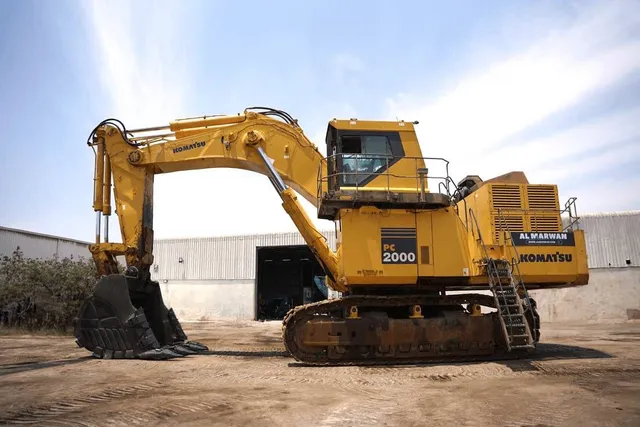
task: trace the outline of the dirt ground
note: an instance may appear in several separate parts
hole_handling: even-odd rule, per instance
[[[280,322],[214,322],[184,325],[191,338],[211,346],[211,353],[162,362],[131,360],[98,360],[76,347],[73,338],[0,334],[0,425],[17,424],[56,426],[160,425],[165,426],[369,426],[640,426],[640,323],[575,325],[565,324],[543,324],[543,338],[538,355],[529,360],[498,363],[481,363],[384,367],[301,367],[285,355],[280,344]]]

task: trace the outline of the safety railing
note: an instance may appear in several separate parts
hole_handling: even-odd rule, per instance
[[[573,231],[575,225],[576,230],[580,228],[579,219],[580,219],[577,213],[577,208],[576,203],[577,197],[570,197],[565,204],[565,208],[560,213],[560,219],[562,222],[562,215],[568,212],[569,216],[569,223],[565,228],[563,225],[563,231]]]
[[[376,180],[376,191],[385,191],[390,199],[392,193],[405,192],[419,194],[422,199],[429,191],[429,181],[435,181],[439,192],[444,186],[445,194],[451,197],[451,184],[455,185],[449,174],[449,161],[443,158],[429,157],[397,157],[381,154],[352,154],[343,153],[327,156],[325,160],[327,167],[320,168],[318,172],[317,191],[318,198],[322,199],[325,195],[324,185],[329,193],[342,190],[349,190],[355,193],[351,195],[356,199],[372,180]],[[431,162],[439,162],[444,165],[444,175],[430,175],[427,164]],[[398,171],[409,171],[403,173]]]

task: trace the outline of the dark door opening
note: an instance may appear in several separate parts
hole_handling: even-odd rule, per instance
[[[292,246],[281,246],[257,247],[256,270],[256,320],[282,320],[288,311],[295,306],[328,299],[328,292],[325,283],[325,273],[307,245],[294,245]]]

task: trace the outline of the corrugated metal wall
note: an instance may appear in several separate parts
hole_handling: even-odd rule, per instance
[[[587,247],[588,261],[589,268],[598,268],[640,266],[640,211],[589,214],[579,215],[579,228],[584,230]],[[631,264],[625,263],[628,258]]]
[[[9,228],[4,227],[0,227],[0,256],[10,256],[19,246],[25,257],[32,258],[50,258],[57,257],[61,259],[67,257],[72,257],[76,259],[80,257],[87,258],[91,257],[88,247],[89,243],[65,238]]]
[[[298,231],[288,233],[280,233],[202,238],[172,239],[159,239],[154,242],[154,266],[152,270],[152,277],[157,280],[199,280],[222,279],[254,279],[255,275],[256,247],[267,246],[300,245],[306,244]],[[336,240],[334,231],[322,231],[330,247],[335,250]]]

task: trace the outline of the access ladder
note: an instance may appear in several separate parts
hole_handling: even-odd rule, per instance
[[[482,237],[475,213],[470,208],[468,211],[477,232],[477,240],[484,252],[484,265],[488,280],[489,287],[493,294],[496,307],[505,339],[508,351],[517,350],[529,350],[535,348],[533,335],[525,316],[525,308],[531,311],[531,318],[534,323],[532,326],[535,331],[537,327],[537,321],[532,303],[523,282],[518,273],[518,281],[514,276],[512,266],[517,266],[517,250],[508,236],[510,247],[516,255],[512,263],[503,259],[496,259],[489,256],[489,251]],[[511,235],[500,209],[498,214],[499,222],[499,233],[504,236]],[[518,291],[522,292],[525,299],[525,305]]]
[[[526,296],[526,291],[514,277],[511,264],[507,261],[489,258],[486,264],[489,286],[493,293],[501,324],[504,334],[508,351],[534,349],[534,339],[525,317],[525,313],[523,303],[518,291],[519,287]]]

